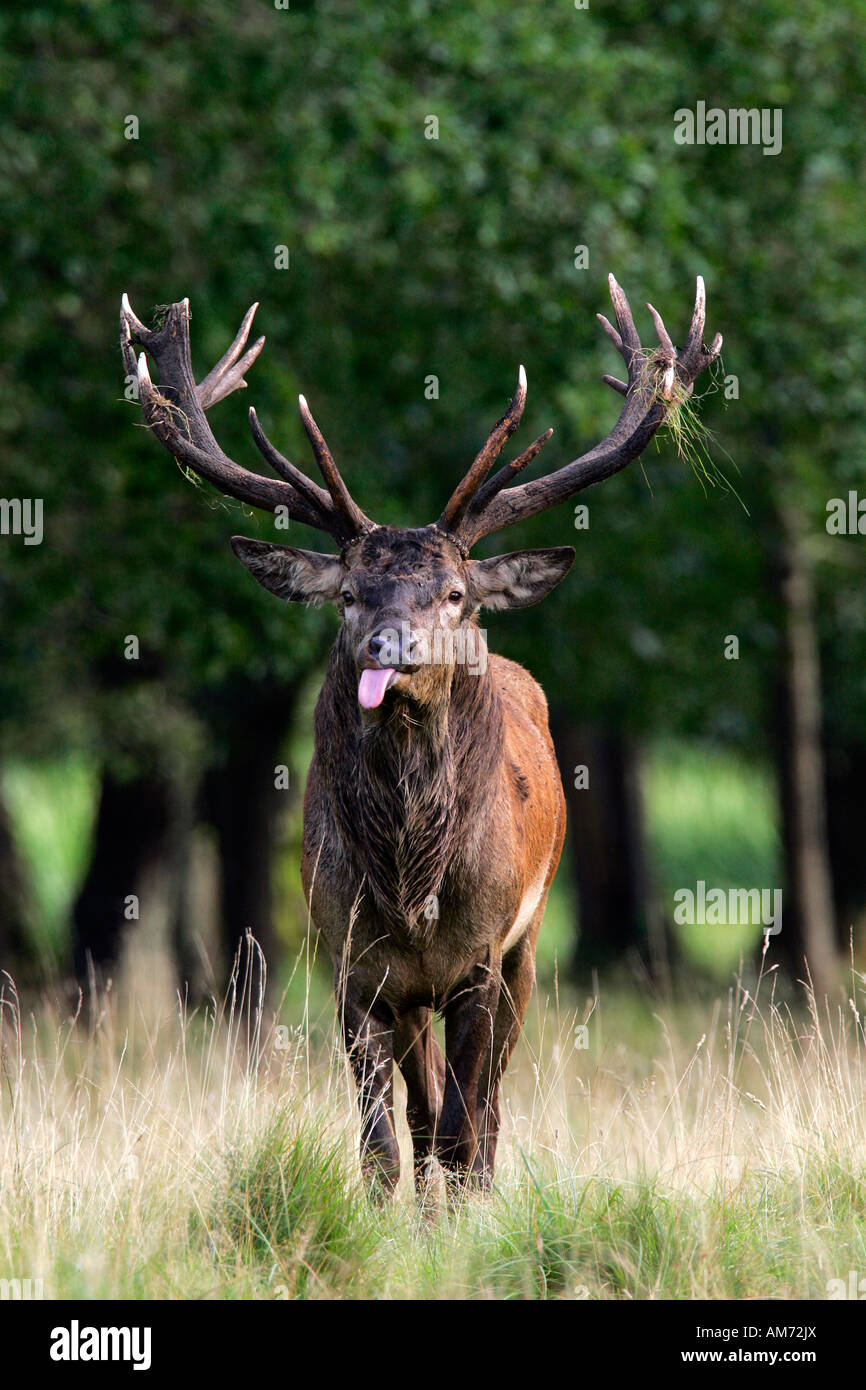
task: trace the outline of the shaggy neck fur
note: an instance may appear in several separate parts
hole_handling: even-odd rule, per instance
[[[420,946],[435,933],[438,910],[432,899],[439,896],[446,871],[482,853],[484,812],[489,799],[496,794],[496,770],[501,760],[504,734],[501,706],[488,672],[472,674],[463,664],[453,668],[450,683],[444,670],[441,695],[425,705],[394,695],[376,718],[365,725],[357,702],[357,670],[341,633],[334,648],[316,714],[316,741],[327,789],[340,832],[379,912],[392,930]]]

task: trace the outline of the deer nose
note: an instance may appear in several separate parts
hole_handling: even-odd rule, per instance
[[[398,620],[384,624],[366,640],[366,655],[381,665],[394,668],[404,668],[413,665],[415,659],[413,637],[408,621]]]
[[[393,653],[393,639],[390,640],[381,634],[375,634],[368,639],[367,648],[369,655],[376,660],[380,660],[385,646],[389,645]]]

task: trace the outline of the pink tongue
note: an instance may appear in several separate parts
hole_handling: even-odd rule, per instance
[[[375,668],[362,670],[358,690],[358,699],[361,706],[366,709],[371,709],[379,706],[389,685],[396,677],[396,671],[391,668]]]

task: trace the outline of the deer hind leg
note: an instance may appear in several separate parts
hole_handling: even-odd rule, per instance
[[[480,1076],[485,1056],[491,1045],[500,986],[500,959],[498,950],[490,952],[486,960],[476,967],[457,989],[445,1008],[446,1038],[446,1070],[444,1098],[436,1142],[436,1153],[453,1184],[464,1183],[471,1171],[476,1155],[478,1138],[476,1118]]]
[[[382,1006],[370,1005],[350,985],[338,982],[337,1002],[345,1045],[355,1078],[361,1114],[361,1166],[371,1194],[377,1201],[390,1197],[399,1182],[400,1158],[393,1120],[393,1040],[392,1021]]]
[[[492,1044],[487,1051],[479,1085],[476,1118],[478,1145],[472,1167],[472,1176],[485,1191],[491,1189],[500,1121],[500,1083],[520,1034],[535,978],[535,944],[543,908],[543,904],[537,921],[532,923],[525,934],[502,961],[502,981],[493,1028]]]
[[[415,1008],[404,1013],[396,1019],[394,1027],[394,1054],[407,1086],[407,1120],[412,1135],[415,1185],[419,1200],[427,1201],[431,1159],[434,1149],[445,1086],[445,1061],[433,1032],[431,1008]]]

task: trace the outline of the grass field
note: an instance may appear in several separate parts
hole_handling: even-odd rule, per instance
[[[390,1211],[368,1205],[358,1178],[355,1107],[345,1064],[333,1045],[330,1015],[311,1012],[304,1026],[249,1031],[238,1010],[216,1008],[191,1017],[147,995],[112,999],[92,1024],[64,1021],[48,1007],[22,1018],[6,989],[0,1137],[0,1278],[41,1280],[45,1297],[98,1298],[824,1298],[830,1280],[866,1275],[866,1120],[862,1103],[864,1040],[860,1018],[848,1001],[797,1018],[773,1000],[773,973],[754,996],[740,986],[706,1007],[651,1007],[629,995],[601,997],[576,1010],[542,990],[505,1088],[506,1110],[496,1190],[430,1222],[416,1211],[407,1176]],[[575,1026],[586,1019],[588,1047],[576,1046]],[[862,1007],[863,979],[855,976],[850,989]]]
[[[739,944],[718,931],[688,947],[720,980],[666,1001],[618,984],[581,999],[556,986],[556,954],[568,946],[568,904],[562,895],[552,900],[536,997],[504,1088],[505,1112],[495,1192],[428,1221],[416,1209],[409,1181],[409,1145],[398,1094],[405,1177],[391,1209],[370,1206],[360,1185],[354,1091],[334,1033],[333,1004],[311,940],[294,941],[295,963],[278,1016],[252,1028],[230,999],[188,1016],[171,996],[170,974],[143,936],[134,947],[124,983],[88,1021],[44,1000],[21,1005],[8,981],[3,985],[0,1096],[0,1279],[40,1280],[46,1298],[824,1298],[832,1281],[866,1277],[866,1119],[864,1115],[864,977],[855,971],[831,1003],[781,996],[770,958],[756,986],[753,964],[739,982],[730,969]],[[647,797],[662,892],[702,875],[715,881],[772,882],[777,854],[768,783],[759,772],[662,748],[647,770]],[[58,822],[51,775],[7,788],[39,891],[46,951],[80,868],[90,783],[81,769]]]

